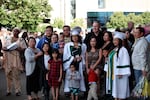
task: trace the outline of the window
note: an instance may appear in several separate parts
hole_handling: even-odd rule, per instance
[[[98,0],[98,8],[104,8],[105,6],[105,1],[103,0]]]
[[[72,19],[76,18],[76,0],[71,0],[71,11]]]

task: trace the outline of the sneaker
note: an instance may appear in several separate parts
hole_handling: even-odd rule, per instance
[[[20,96],[21,94],[21,92],[17,92],[16,95],[16,96]]]

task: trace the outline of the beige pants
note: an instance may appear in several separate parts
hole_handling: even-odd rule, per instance
[[[90,89],[88,93],[88,96],[87,100],[92,100],[93,97],[95,99],[93,100],[98,100],[97,91],[97,85],[98,84],[94,83],[90,85]]]
[[[15,87],[15,92],[18,93],[16,92],[21,92],[21,88],[20,75],[20,70],[19,70],[15,68],[14,67],[11,71],[7,72],[6,73],[7,89],[7,92],[11,92],[12,87],[12,83]]]

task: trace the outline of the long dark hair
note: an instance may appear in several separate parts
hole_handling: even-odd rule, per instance
[[[104,34],[107,33],[109,37],[111,42],[113,41],[113,39],[112,32],[108,31],[105,31]]]
[[[57,59],[59,59],[60,55],[59,51],[57,50],[59,49],[52,49],[51,55],[52,61],[54,59],[52,55],[53,53],[57,53]]]
[[[50,56],[51,54],[51,49],[52,49],[50,45],[48,44],[50,43],[45,42],[42,46],[42,52],[44,53],[43,49],[44,45],[48,45],[49,46],[48,53]]]
[[[80,35],[76,35],[78,36],[78,43],[82,44],[82,37]],[[71,37],[71,41],[74,42],[72,38],[72,35]]]
[[[121,39],[118,39],[119,41],[117,53],[117,57],[118,57],[120,48],[123,46],[122,41]]]
[[[95,48],[97,49],[97,41],[95,36],[91,36],[88,42],[87,47],[87,52],[90,52],[91,48],[91,47],[90,43],[91,39],[95,38],[96,42]]]

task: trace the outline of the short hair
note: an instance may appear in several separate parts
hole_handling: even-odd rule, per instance
[[[46,29],[50,28],[52,31],[53,33],[53,26],[47,26]]]
[[[70,65],[70,66],[73,65],[75,66],[76,64],[75,60],[74,62],[73,60]]]
[[[63,30],[66,26],[70,31],[71,29],[69,25],[65,25],[64,24],[63,28]]]
[[[70,65],[70,69],[72,65],[73,67],[74,65],[75,70],[77,70],[77,66],[76,68],[77,64],[77,62],[73,61],[72,61]]]
[[[138,29],[141,34],[142,32],[144,36],[145,32],[145,29],[142,27],[136,27],[136,29]]]
[[[95,23],[99,23],[97,24],[101,25],[99,20],[95,20],[95,21],[92,22]]]
[[[128,25],[130,23],[134,24],[134,22],[132,21],[128,21]]]
[[[36,44],[36,39],[33,37],[29,37],[29,42],[32,38]]]

